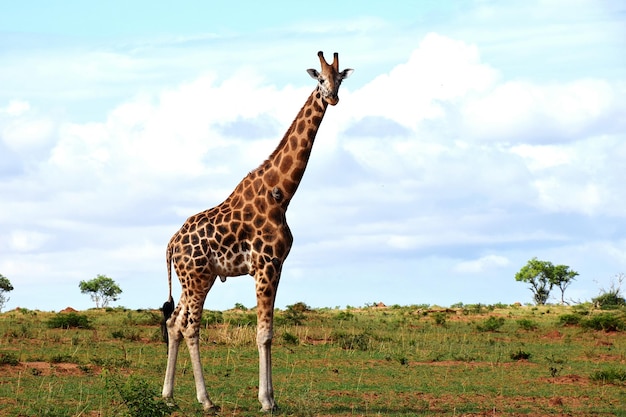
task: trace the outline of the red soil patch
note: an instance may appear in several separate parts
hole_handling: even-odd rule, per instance
[[[37,362],[22,362],[15,366],[5,365],[0,367],[0,376],[15,376],[24,372],[39,376],[48,376],[52,375],[59,376],[80,376],[84,375],[88,372],[91,374],[99,374],[102,368],[90,365],[86,366],[82,366],[72,363],[63,363],[53,364],[46,362]]]
[[[563,334],[557,330],[553,330],[545,334],[542,338],[547,339],[551,339],[551,340],[555,339],[559,339],[563,337]]]
[[[75,313],[79,311],[73,308],[69,306],[59,312],[62,313]]]

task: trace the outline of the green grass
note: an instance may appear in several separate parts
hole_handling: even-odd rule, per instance
[[[621,406],[625,401],[626,339],[624,311],[596,311],[584,306],[565,307],[557,306],[534,307],[459,305],[454,309],[424,306],[378,308],[373,305],[360,309],[310,309],[297,305],[277,313],[273,352],[275,396],[281,408],[277,416],[439,416],[482,415],[514,416],[533,415],[624,415]],[[18,310],[0,314],[0,408],[3,416],[133,416],[146,415],[201,416],[203,411],[196,401],[191,365],[184,344],[179,357],[175,389],[176,409],[167,409],[158,397],[165,369],[166,347],[160,340],[158,310],[132,311],[121,308],[79,312],[80,322],[90,328],[68,326],[64,320],[59,328],[48,325],[59,314]],[[222,409],[221,416],[257,416],[260,405],[257,400],[258,364],[253,311],[238,309],[222,312],[206,311],[202,322],[201,347],[207,387],[212,398]]]

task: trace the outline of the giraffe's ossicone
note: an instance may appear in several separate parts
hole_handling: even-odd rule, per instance
[[[169,286],[169,298],[163,309],[165,321],[164,333],[168,342],[168,358],[162,395],[170,401],[173,397],[175,370],[180,340],[185,339],[190,353],[198,400],[206,411],[216,411],[216,407],[209,397],[205,386],[199,352],[199,330],[205,298],[218,276],[223,282],[228,277],[248,274],[254,276],[257,302],[257,342],[259,354],[259,390],[258,397],[264,411],[277,409],[273,391],[271,367],[271,344],[273,333],[273,315],[275,299],[283,264],[289,253],[293,240],[285,215],[289,204],[299,185],[306,168],[316,134],[329,104],[334,106],[339,101],[338,90],[342,81],[352,73],[352,69],[339,71],[338,54],[334,54],[333,64],[328,64],[320,51],[318,55],[322,70],[308,69],[309,75],[318,81],[317,87],[308,98],[275,150],[263,163],[244,178],[225,201],[213,208],[191,216],[173,236],[167,245],[166,257]],[[172,296],[171,268],[173,264],[181,285],[181,297],[175,308]]]

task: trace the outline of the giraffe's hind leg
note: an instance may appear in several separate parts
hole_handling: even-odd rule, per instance
[[[181,301],[170,318],[166,323],[168,339],[168,358],[162,395],[170,405],[174,405],[173,396],[177,357],[181,341],[185,338],[188,348],[190,354],[197,396],[198,401],[202,404],[204,410],[208,413],[214,413],[219,411],[219,407],[213,403],[210,399],[206,389],[199,352],[199,326],[202,310],[192,309],[188,308],[183,301],[184,297],[181,297]]]
[[[168,349],[168,355],[167,364],[163,388],[162,392],[162,396],[167,400],[168,404],[173,405],[173,393],[176,367],[177,357],[182,335],[180,329],[177,325],[178,321],[177,319],[180,309],[181,308],[176,308],[171,316],[165,321],[165,330]]]

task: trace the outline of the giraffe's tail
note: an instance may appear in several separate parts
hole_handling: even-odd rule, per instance
[[[171,316],[175,307],[174,301],[172,295],[171,263],[172,259],[172,250],[171,245],[168,245],[166,253],[167,272],[168,278],[169,294],[169,298],[163,305],[161,309],[163,314],[163,319],[161,323],[161,328],[163,341],[168,345],[167,321]]]

